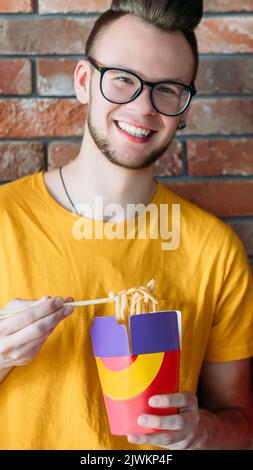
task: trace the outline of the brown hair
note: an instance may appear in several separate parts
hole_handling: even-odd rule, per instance
[[[192,84],[193,85],[197,74],[199,63],[198,45],[194,30],[200,22],[203,15],[203,0],[188,0],[184,1],[180,0],[113,0],[110,9],[105,12],[99,17],[95,23],[86,43],[86,47],[85,51],[86,55],[92,55],[92,51],[95,44],[95,40],[103,31],[103,30],[113,22],[125,15],[130,14],[137,16],[146,22],[164,31],[174,31],[178,30],[182,32],[190,46],[194,57],[195,63]]]

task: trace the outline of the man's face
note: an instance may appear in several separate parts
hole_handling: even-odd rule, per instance
[[[100,73],[94,69],[90,85],[90,98],[88,107],[87,122],[88,129],[96,146],[108,160],[119,166],[130,169],[139,169],[149,167],[162,155],[174,137],[179,122],[183,116],[170,117],[157,113],[150,100],[150,87],[144,87],[141,95],[131,102],[126,104],[115,104],[107,101],[100,92]],[[193,73],[194,59],[190,47],[181,32],[165,33],[143,22],[139,18],[128,15],[116,21],[106,29],[98,41],[92,54],[94,59],[103,65],[130,69],[135,72],[144,80],[155,82],[166,79],[173,79],[186,85],[190,85]],[[137,128],[144,128],[152,131],[151,137],[143,138],[129,135],[124,124],[129,124]]]

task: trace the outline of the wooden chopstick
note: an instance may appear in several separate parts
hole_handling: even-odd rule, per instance
[[[81,301],[64,303],[63,306],[80,307],[92,305],[108,303],[113,302],[116,297],[116,295],[105,298],[89,300],[85,300]],[[26,308],[18,310],[4,311],[4,309],[2,314],[0,309],[0,319],[7,318],[11,317],[26,310],[27,310],[27,306]],[[32,306],[31,304],[28,308]]]
[[[87,300],[74,302],[70,302],[63,304],[67,306],[79,307],[91,305],[101,304],[108,303],[114,301],[114,300],[116,296],[113,296],[105,298],[91,300]]]

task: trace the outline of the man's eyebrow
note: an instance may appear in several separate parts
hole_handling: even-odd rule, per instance
[[[133,73],[139,75],[140,77],[144,77],[143,76],[142,72],[139,71],[135,69],[135,70],[132,69],[121,64],[115,64],[113,67],[119,68]],[[168,80],[175,81],[182,83],[183,83],[182,79],[181,79],[178,77],[168,77],[167,75],[167,77],[159,79],[160,80],[147,80],[148,81],[152,81],[155,83],[163,82]],[[143,79],[145,80],[147,79]]]

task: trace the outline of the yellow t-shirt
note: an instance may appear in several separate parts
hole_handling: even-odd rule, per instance
[[[133,286],[143,285],[153,278],[157,280],[160,309],[174,309],[182,311],[183,335],[180,380],[180,389],[196,392],[202,361],[217,362],[241,359],[253,355],[253,295],[252,276],[242,244],[230,228],[216,218],[169,191],[160,182],[152,202],[158,206],[162,204],[181,204],[181,233],[180,246],[174,250],[161,250],[161,239],[121,239],[111,240],[77,239],[73,237],[72,231],[79,218],[59,205],[48,192],[45,186],[42,172],[0,187],[0,308],[13,298],[36,299],[45,295],[56,296],[73,296],[75,300],[105,297],[110,290],[118,291]],[[106,413],[91,345],[89,330],[95,314],[104,315],[113,314],[112,304],[79,308],[69,317],[62,321],[46,342],[38,355],[30,364],[14,368],[0,385],[0,449],[137,449],[123,437],[112,436],[109,431]],[[106,225],[100,222],[100,228]]]

